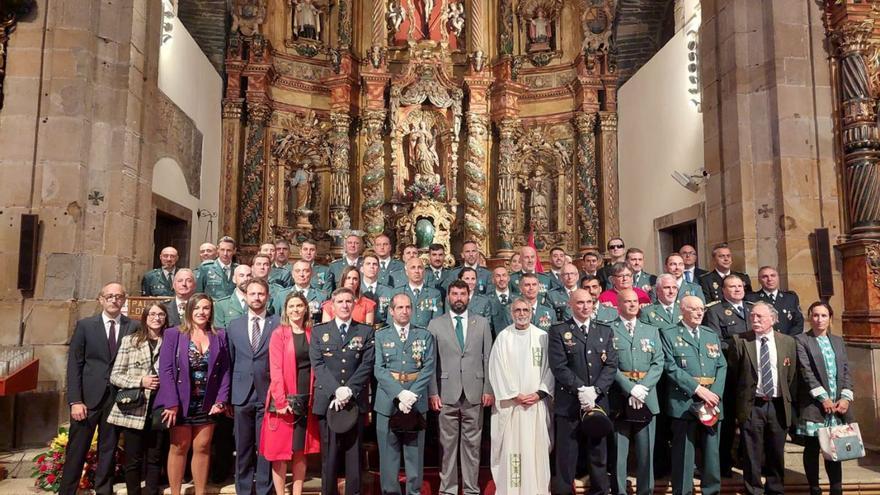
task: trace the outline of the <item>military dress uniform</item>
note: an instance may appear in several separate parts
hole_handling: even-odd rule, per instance
[[[493,309],[491,301],[486,295],[477,293],[471,295],[468,305],[468,311],[472,312],[489,320],[491,319]]]
[[[616,462],[611,466],[614,470],[612,494],[626,495],[627,461],[630,443],[634,443],[635,456],[638,461],[636,475],[638,495],[650,495],[654,489],[653,463],[647,461],[653,458],[656,433],[656,415],[660,412],[657,389],[664,367],[664,356],[658,328],[637,320],[633,322],[632,334],[623,320],[619,318],[610,324],[614,333],[613,344],[618,356],[618,369],[610,395],[611,407],[616,417],[614,440],[617,448],[611,450],[616,453]],[[643,406],[649,410],[652,416],[648,423],[626,421],[626,410],[632,389],[637,384],[641,384],[648,389],[648,395]]]
[[[404,264],[401,260],[394,258],[390,258],[385,260],[379,260],[379,269],[378,274],[380,278],[388,276],[395,272],[403,272],[405,268]]]
[[[311,411],[318,417],[320,427],[322,464],[321,493],[327,495],[337,495],[337,464],[340,454],[344,454],[346,486],[349,493],[359,493],[361,484],[361,457],[364,420],[362,415],[353,429],[345,433],[336,433],[330,430],[327,421],[328,409],[338,387],[347,386],[353,392],[350,400],[356,404],[361,415],[370,412],[369,387],[372,378],[375,355],[374,330],[369,326],[352,320],[343,331],[334,320],[314,326],[309,347],[309,355],[314,375],[314,386]]]
[[[617,309],[610,306],[606,306],[602,304],[599,304],[595,306],[593,317],[595,320],[606,325],[613,321],[617,319],[619,315]]]
[[[216,301],[232,294],[236,287],[232,279],[232,275],[238,263],[231,263],[228,268],[228,275],[225,273],[218,260],[211,260],[203,263],[199,268],[199,272],[196,281],[196,292],[203,292]]]
[[[482,266],[477,266],[476,268],[470,267],[476,269],[477,278],[476,293],[485,294],[492,286],[492,272]],[[461,265],[449,270],[442,283],[444,292],[446,292],[450,284],[457,279],[464,265]]]
[[[727,363],[721,349],[721,342],[717,334],[707,326],[698,326],[696,337],[682,322],[676,326],[660,330],[665,357],[665,373],[669,383],[665,403],[665,412],[671,418],[673,438],[672,445],[672,486],[674,495],[688,495],[693,493],[693,478],[695,451],[695,442],[699,443],[703,454],[703,465],[701,473],[701,492],[707,495],[717,495],[720,491],[719,424],[709,427],[703,425],[694,412],[695,392],[698,385],[702,385],[723,398],[727,371]],[[719,423],[723,424],[723,405],[719,404]]]
[[[792,291],[777,290],[774,297],[763,289],[746,295],[745,299],[753,303],[759,301],[763,301],[773,306],[778,311],[778,322],[773,326],[775,330],[787,335],[793,336],[804,332],[804,317],[801,311],[798,295]]]
[[[415,294],[409,284],[392,290],[392,297],[400,293],[407,294],[410,298],[412,305],[412,311],[411,324],[420,327],[426,328],[430,320],[444,313],[444,309],[442,297],[439,291],[423,285],[418,295]],[[386,317],[386,323],[392,324],[390,312]]]
[[[236,292],[215,302],[213,310],[213,324],[215,328],[228,328],[230,322],[246,314],[248,309],[243,296],[240,301],[238,295]]]
[[[490,321],[493,337],[498,335],[497,334],[512,323],[509,310],[509,306],[512,301],[513,296],[509,291],[505,294],[497,294],[494,290],[490,290],[487,294],[491,307]]]
[[[269,274],[266,281],[270,283],[275,283],[285,288],[292,286],[293,284],[291,272],[294,263],[288,262],[280,268],[273,263],[271,266]]]
[[[555,278],[545,273],[533,273],[537,276],[539,283],[539,295],[540,293],[542,298],[548,292],[554,289],[562,288],[562,284]],[[520,281],[524,273],[521,270],[510,274],[509,286],[512,292],[517,296],[521,295],[519,287]]]
[[[570,294],[566,288],[556,288],[549,291],[545,294],[545,304],[553,309],[555,314],[555,322],[562,322],[572,317],[569,304]]]
[[[384,325],[386,321],[393,291],[391,287],[377,283],[371,286],[366,285],[362,280],[360,289],[361,294],[375,302],[376,306],[374,312],[374,320],[375,324]]]
[[[433,335],[425,328],[409,325],[403,341],[395,323],[378,331],[375,336],[376,357],[374,367],[375,377],[378,383],[374,407],[376,413],[376,429],[380,460],[380,479],[383,494],[401,494],[398,476],[402,451],[406,474],[406,495],[419,495],[422,489],[425,430],[413,434],[397,434],[389,429],[389,418],[398,412],[398,404],[395,400],[404,389],[416,394],[418,398],[412,409],[425,417],[428,409],[428,387],[436,366]]]
[[[174,296],[173,285],[173,280],[176,269],[172,269],[170,277],[163,268],[156,268],[145,273],[142,280],[142,287],[141,291],[143,296],[159,297],[170,296]]]
[[[715,269],[703,274],[699,278],[699,284],[704,294],[707,303],[723,299],[722,288],[723,278]],[[739,276],[742,280],[744,285],[745,293],[748,294],[752,292],[750,279],[747,274],[731,270],[730,274]]]
[[[614,383],[618,362],[617,352],[613,345],[613,333],[609,327],[594,320],[588,323],[587,331],[582,330],[573,319],[552,326],[549,333],[548,361],[555,380],[554,409],[556,464],[556,478],[552,492],[567,495],[573,494],[572,483],[576,475],[579,448],[587,449],[590,483],[589,494],[607,494],[610,490],[607,463],[606,438],[583,438],[579,431],[581,404],[578,397],[578,389],[583,386],[592,386],[597,390],[596,406],[608,412],[610,408],[608,395]]]
[[[312,265],[312,274],[310,282],[310,287],[323,291],[329,294],[335,290],[335,284],[336,282],[330,270],[327,266],[314,263]]]
[[[656,327],[662,329],[676,326],[682,320],[682,316],[678,302],[672,304],[669,312],[662,303],[658,302],[641,308],[639,318],[642,322]]]
[[[334,283],[341,287],[343,283],[341,277],[342,272],[349,264],[347,259],[345,256],[332,262],[330,264],[328,269],[333,279]],[[355,266],[359,269],[363,263],[363,257],[359,256],[356,261]]]
[[[426,266],[424,274],[424,284],[439,290],[445,294],[445,288],[443,284],[450,271],[450,269],[443,267],[436,269],[430,266]]]
[[[695,283],[689,283],[683,280],[679,288],[676,298],[676,305],[680,304],[683,298],[689,296],[694,296],[699,298],[705,304],[707,301],[704,293],[701,287]],[[656,295],[651,298],[656,302]]]
[[[653,294],[653,289],[656,283],[656,275],[651,274],[643,270],[633,275],[633,286],[641,289],[647,293]]]
[[[314,323],[320,323],[322,320],[322,306],[329,296],[326,292],[310,287],[307,291],[302,291],[295,285],[287,289],[279,289],[271,299],[269,310],[274,314],[281,314],[284,310],[284,302],[288,294],[292,292],[303,292],[308,302],[310,314]]]

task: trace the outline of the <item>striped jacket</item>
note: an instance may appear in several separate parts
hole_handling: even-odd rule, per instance
[[[119,388],[135,388],[140,387],[143,376],[151,374],[157,374],[158,364],[158,357],[161,346],[161,337],[151,353],[149,341],[142,341],[138,346],[134,346],[134,335],[128,335],[123,338],[110,378],[111,384]],[[116,404],[114,404],[107,420],[110,424],[139,430],[144,428],[151,396],[154,391],[145,389],[145,404],[128,413],[121,412]],[[157,361],[153,364],[153,360]]]

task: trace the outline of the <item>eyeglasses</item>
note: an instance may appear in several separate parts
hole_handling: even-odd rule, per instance
[[[623,279],[632,278],[632,274],[619,274],[621,275],[616,275],[617,278]]]
[[[109,301],[112,300],[122,300],[126,297],[125,296],[124,294],[107,294],[100,296],[104,299]]]
[[[152,312],[147,314],[148,319],[149,318],[158,318],[165,319],[167,315],[163,312],[159,312],[155,313]]]
[[[623,249],[625,245],[621,244],[612,244],[608,246],[611,249]]]

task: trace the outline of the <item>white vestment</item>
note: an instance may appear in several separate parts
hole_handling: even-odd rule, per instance
[[[516,494],[527,495],[540,495],[549,493],[550,474],[549,455],[551,448],[551,417],[548,406],[554,387],[554,379],[548,367],[548,333],[533,325],[525,330],[517,330],[513,325],[501,332],[492,348],[489,364],[489,377],[496,400],[492,410],[491,433],[491,470],[498,495]],[[549,394],[546,398],[529,407],[517,405],[515,399],[517,395],[535,393],[540,390]]]

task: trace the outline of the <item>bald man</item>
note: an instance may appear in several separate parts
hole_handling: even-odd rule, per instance
[[[178,252],[176,248],[169,246],[162,249],[159,256],[160,268],[153,269],[145,273],[142,280],[142,287],[141,292],[143,296],[149,296],[156,297],[173,295],[173,278],[176,271],[179,258]]]
[[[426,328],[432,319],[444,313],[444,308],[442,295],[438,290],[428,286],[424,281],[424,275],[425,269],[423,261],[418,257],[413,257],[406,261],[405,272],[407,279],[407,283],[400,287],[395,288],[392,292],[392,297],[397,294],[404,293],[408,295],[412,302],[412,324],[421,327]],[[390,325],[392,321],[392,316],[389,311],[385,321]]]
[[[558,288],[562,287],[562,284],[554,277],[545,273],[537,273],[536,270],[538,255],[537,251],[533,248],[529,246],[523,246],[520,250],[520,260],[522,267],[520,271],[514,272],[510,275],[510,286],[514,291],[514,295],[521,295],[519,291],[520,281],[523,274],[528,273],[532,273],[537,276],[539,283],[539,290],[541,301],[549,291]]]

